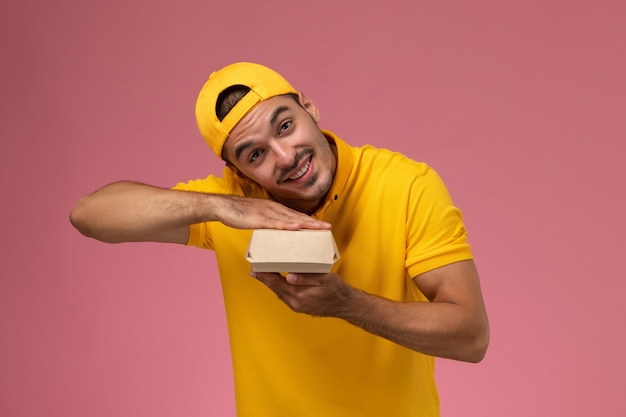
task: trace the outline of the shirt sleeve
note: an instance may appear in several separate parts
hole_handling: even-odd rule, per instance
[[[407,246],[406,269],[412,278],[431,270],[456,262],[473,258],[467,238],[467,233],[463,222],[461,210],[455,207],[444,183],[434,169],[427,167],[415,180],[412,186],[407,219]]]

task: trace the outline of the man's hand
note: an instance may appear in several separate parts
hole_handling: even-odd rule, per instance
[[[277,273],[251,272],[249,274],[262,282],[269,288],[286,304],[294,311],[315,316],[324,316],[339,317],[346,311],[348,300],[355,289],[346,284],[341,277],[335,274],[301,274],[289,273],[284,277]]]
[[[222,223],[230,227],[241,229],[280,229],[287,230],[310,229],[331,229],[330,224],[289,208],[275,201],[263,199],[242,197],[230,195],[212,195],[215,200],[213,209],[216,216]]]

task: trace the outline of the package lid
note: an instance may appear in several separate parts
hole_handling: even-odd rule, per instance
[[[246,258],[251,263],[253,271],[260,272],[329,273],[332,266],[340,257],[334,238],[330,230],[303,230],[292,231],[269,229],[258,229],[253,231],[249,245]]]

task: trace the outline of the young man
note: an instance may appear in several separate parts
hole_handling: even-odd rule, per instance
[[[221,178],[213,175],[166,189],[130,182],[113,183],[81,199],[71,214],[72,223],[84,234],[106,242],[149,241],[180,243],[210,249],[216,253],[225,299],[233,359],[237,408],[239,416],[439,416],[439,402],[434,380],[434,356],[477,362],[484,357],[490,336],[479,282],[459,210],[455,208],[442,181],[428,165],[412,161],[400,154],[372,147],[353,148],[331,132],[318,128],[319,114],[314,102],[271,69],[257,64],[236,62],[212,74],[200,92],[195,110],[199,128],[210,148],[227,163]],[[252,273],[244,255],[253,228],[327,229],[331,226],[341,257],[329,274],[290,274]]]

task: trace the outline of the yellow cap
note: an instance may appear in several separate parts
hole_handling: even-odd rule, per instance
[[[209,146],[218,157],[222,158],[222,148],[231,131],[243,117],[247,114],[260,102],[275,96],[297,92],[280,74],[262,65],[246,62],[239,62],[227,66],[211,74],[201,90],[196,103],[196,120],[201,134]],[[216,102],[221,92],[234,85],[242,85],[251,89],[232,109],[221,122],[218,118],[216,112]]]

